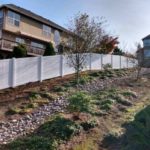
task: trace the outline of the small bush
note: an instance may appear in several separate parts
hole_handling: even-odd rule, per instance
[[[88,112],[90,108],[90,104],[91,98],[87,93],[83,92],[78,92],[74,94],[70,97],[69,98],[69,105],[68,107],[71,112]]]
[[[27,49],[25,45],[21,44],[19,44],[19,45],[14,47],[13,50],[13,57],[18,58],[26,57],[27,55]]]
[[[55,100],[60,97],[55,93],[51,93],[48,92],[40,94],[42,95],[42,97],[52,100]]]
[[[96,120],[94,119],[90,120],[89,120],[86,122],[81,123],[81,125],[85,131],[87,131],[92,128],[94,128],[98,125]]]
[[[34,137],[30,137],[19,139],[18,139],[8,145],[8,148],[14,150],[22,150],[20,149],[25,150],[56,150],[57,145],[57,141],[56,143],[53,139],[50,139],[42,137],[36,136],[32,136]]]
[[[103,105],[108,104],[112,105],[115,101],[112,99],[108,99],[104,100],[99,104]]]
[[[31,100],[40,99],[41,97],[38,93],[34,92],[31,92],[29,95],[29,99]]]
[[[100,107],[101,109],[107,111],[111,109],[112,105],[107,103],[103,105]]]
[[[125,96],[130,97],[137,98],[137,94],[135,92],[131,91],[127,91],[120,93]]]
[[[63,92],[67,91],[67,88],[62,86],[55,86],[53,89],[54,92]]]
[[[122,95],[118,95],[116,98],[116,101],[121,104],[127,106],[131,106],[132,104],[130,101],[125,99]]]
[[[85,77],[81,77],[79,80],[79,84],[83,84],[81,85],[85,84],[91,80],[91,79],[93,79],[88,76],[83,76]]]
[[[9,108],[7,112],[5,113],[8,115],[10,115],[19,114],[21,110],[20,108],[15,107],[13,108]]]
[[[90,76],[94,77],[98,77],[100,75],[99,72],[92,72],[94,73],[90,73]]]
[[[64,140],[68,140],[74,135],[78,134],[82,130],[81,126],[70,120],[60,116],[56,116],[55,118],[54,116],[54,119],[46,123],[40,127],[37,134],[40,136],[42,136],[48,138],[56,139],[58,141]]]
[[[103,64],[103,69],[106,70],[112,69],[112,65],[109,63],[105,64]]]
[[[54,49],[53,44],[51,42],[47,44],[46,47],[44,54],[44,56],[47,56],[56,55],[56,53]]]

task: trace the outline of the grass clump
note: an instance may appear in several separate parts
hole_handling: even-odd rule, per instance
[[[127,124],[126,126],[127,130],[126,131],[124,140],[123,145],[124,143],[123,150],[146,150],[150,149],[150,116],[150,105],[144,109],[138,113],[137,113],[133,122]]]
[[[44,137],[56,139],[57,141],[68,140],[74,135],[79,134],[82,129],[81,126],[76,123],[75,122],[60,116],[56,116],[56,117],[43,125],[38,129],[38,133],[36,133],[40,136],[44,136]]]
[[[15,150],[22,150],[20,149],[27,150],[57,150],[58,145],[63,141],[67,141],[68,140],[73,136],[78,134],[81,132],[82,128],[79,124],[75,123],[75,122],[65,118],[63,116],[57,115],[52,118],[47,122],[39,127],[36,132],[31,135],[28,136],[23,138],[20,138],[11,143],[5,146],[7,147],[7,148]]]
[[[67,90],[67,88],[62,86],[54,86],[53,91],[56,92],[66,92]]]
[[[36,99],[40,99],[41,98],[40,94],[39,94],[35,92],[31,92],[29,95],[29,98],[31,101]]]
[[[98,124],[96,119],[91,119],[85,122],[82,122],[81,125],[85,131],[87,131],[91,129],[96,127]]]
[[[57,141],[56,143],[55,140],[42,137],[36,136],[31,136],[33,137],[29,137],[18,139],[11,143],[7,146],[9,149],[16,150],[22,150],[20,149],[25,150],[56,150],[57,145]]]
[[[90,108],[90,105],[92,97],[90,96],[86,93],[81,91],[82,92],[78,92],[69,97],[69,104],[68,109],[72,112],[89,112]]]

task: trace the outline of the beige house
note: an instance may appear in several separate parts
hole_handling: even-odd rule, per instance
[[[48,42],[52,42],[55,48],[55,51],[58,52],[57,47],[61,41],[66,42],[67,42],[67,34],[65,33],[69,32],[64,28],[51,21],[46,19],[27,10],[19,7],[12,4],[8,4],[0,6],[0,58],[7,58],[11,57],[12,51],[14,46],[15,46],[19,43],[25,44],[27,47],[29,57],[30,56],[34,56],[43,55],[45,50],[45,46]]]

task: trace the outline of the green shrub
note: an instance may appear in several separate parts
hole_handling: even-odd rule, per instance
[[[91,95],[90,97],[87,93],[83,92],[78,92],[69,97],[69,105],[68,107],[71,112],[88,112],[90,108]]]
[[[28,103],[26,107],[29,108],[34,108],[38,107],[38,104],[36,103],[29,103],[29,105]]]
[[[82,129],[81,126],[72,121],[68,119],[66,119],[60,116],[56,116],[55,118],[54,116],[54,119],[46,123],[40,127],[37,134],[40,136],[47,137],[45,138],[50,138],[54,139],[58,141],[65,140],[69,140],[72,136],[77,134],[80,133],[81,129]]]
[[[94,119],[90,119],[92,120],[88,120],[87,122],[82,122],[81,125],[85,131],[87,131],[92,128],[94,128],[98,125],[96,120]]]
[[[11,115],[18,114],[20,113],[21,109],[16,107],[11,107],[13,108],[8,108],[8,111],[6,113],[7,115]]]
[[[31,92],[29,95],[29,99],[31,100],[40,99],[41,97],[38,93],[34,92]]]
[[[109,63],[105,64],[103,64],[103,69],[105,70],[112,69],[112,65]]]
[[[106,99],[101,102],[99,103],[102,105],[108,104],[112,105],[115,101],[112,99]]]
[[[56,150],[57,145],[57,141],[56,143],[55,140],[47,138],[36,136],[32,136],[34,137],[30,137],[19,139],[18,139],[8,145],[8,148],[14,150],[22,150],[20,149],[25,150]]]
[[[135,92],[131,91],[125,91],[121,93],[123,95],[129,97],[137,98],[137,94]]]
[[[26,57],[27,55],[27,49],[25,45],[21,44],[19,44],[19,45],[14,47],[13,50],[13,57],[18,58]]]
[[[79,84],[83,84],[81,85],[85,84],[91,80],[91,79],[93,79],[88,76],[83,76],[85,77],[81,77],[79,80]]]
[[[116,98],[116,101],[121,104],[127,106],[131,106],[132,104],[130,101],[125,99],[122,95],[118,95]]]
[[[47,44],[45,49],[44,56],[49,56],[57,54],[56,53],[54,49],[53,44],[51,42]]]
[[[53,91],[56,92],[63,92],[67,91],[67,88],[62,86],[54,86]]]
[[[104,104],[101,106],[100,107],[101,109],[107,111],[111,109],[112,105],[107,103],[105,104]]]
[[[90,73],[90,76],[94,77],[98,77],[100,75],[99,72],[92,72],[94,73]]]

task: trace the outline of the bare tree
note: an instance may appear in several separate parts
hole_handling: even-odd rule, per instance
[[[70,33],[68,33],[69,40],[68,41],[68,47],[69,47],[65,53],[67,54],[68,60],[69,65],[75,69],[76,75],[77,83],[79,83],[79,79],[80,71],[82,71],[86,64],[87,59],[91,52],[96,49],[97,46],[99,46],[99,44],[102,38],[104,33],[103,26],[104,22],[105,22],[103,18],[98,19],[92,18],[91,18],[85,13],[86,14],[81,14],[75,15],[75,17],[74,18],[70,20],[69,29]]]

